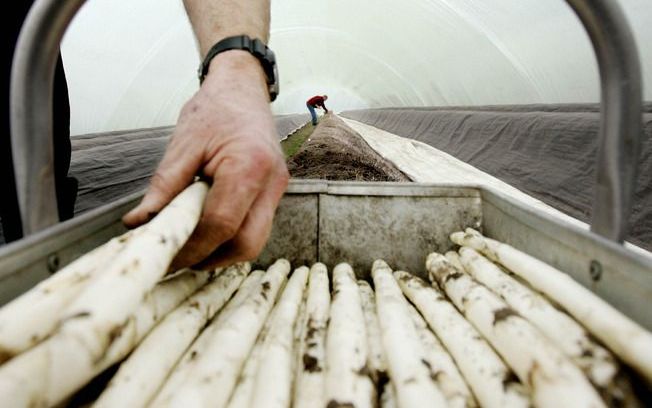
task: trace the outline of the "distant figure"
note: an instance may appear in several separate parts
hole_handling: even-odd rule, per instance
[[[318,95],[309,99],[306,103],[307,107],[310,112],[313,126],[316,126],[318,122],[317,114],[316,113],[315,108],[322,108],[328,114],[328,110],[325,106],[324,102],[329,98],[326,94],[322,96]]]

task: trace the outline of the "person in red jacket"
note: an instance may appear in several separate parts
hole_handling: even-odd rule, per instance
[[[310,112],[313,126],[316,126],[318,122],[317,116],[315,108],[321,108],[327,113],[329,112],[324,103],[328,99],[328,95],[316,95],[309,99],[306,103],[307,107]]]

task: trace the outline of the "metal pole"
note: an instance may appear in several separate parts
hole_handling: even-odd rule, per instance
[[[24,235],[29,235],[59,222],[58,216],[54,172],[52,127],[53,77],[61,40],[66,29],[75,14],[83,4],[85,0],[37,0],[30,10],[20,34],[14,56],[10,91],[11,135],[12,150],[18,198]]]
[[[582,22],[592,42],[599,66],[601,83],[601,115],[596,170],[597,176],[590,230],[615,242],[623,242],[629,231],[629,221],[636,184],[636,178],[640,141],[642,137],[642,101],[640,64],[635,41],[622,11],[615,0],[567,0]]]

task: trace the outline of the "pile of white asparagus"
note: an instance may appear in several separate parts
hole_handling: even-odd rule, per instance
[[[394,271],[381,259],[372,264],[372,282],[357,280],[354,270],[344,262],[330,271],[321,263],[294,269],[282,258],[265,270],[251,271],[248,262],[213,271],[182,270],[167,276],[169,264],[197,224],[207,186],[200,181],[182,193],[150,223],[113,240],[77,260],[0,310],[0,406],[45,407],[71,403],[71,397],[107,368],[121,363],[93,405],[97,407],[421,407],[561,407],[640,406],[622,363],[633,369],[639,382],[652,384],[652,335],[561,272],[509,246],[487,238],[470,229],[450,236],[460,251],[428,255],[426,262],[430,283],[406,271]]]

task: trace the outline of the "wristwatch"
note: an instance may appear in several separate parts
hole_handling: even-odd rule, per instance
[[[266,81],[271,102],[275,100],[279,92],[278,71],[276,63],[275,54],[260,39],[252,39],[246,35],[241,35],[226,38],[219,41],[211,48],[204,59],[199,66],[198,73],[199,80],[201,84],[208,72],[211,60],[217,55],[222,52],[230,50],[244,50],[249,52],[260,61],[266,76]]]

